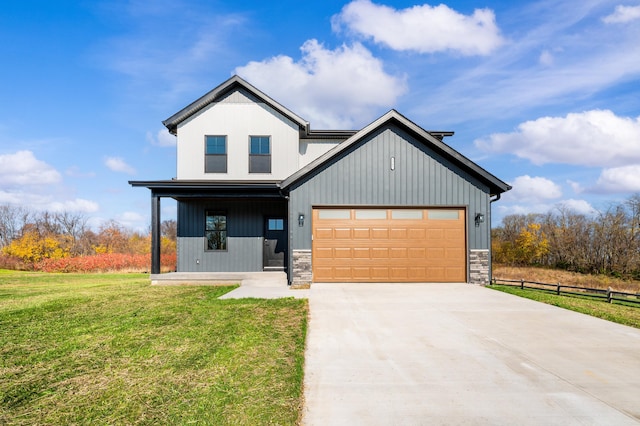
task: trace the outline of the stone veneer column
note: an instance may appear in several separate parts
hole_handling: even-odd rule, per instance
[[[306,286],[310,285],[312,281],[311,250],[297,250],[293,249],[293,260],[292,287],[301,286]]]
[[[470,283],[480,285],[490,285],[489,268],[489,250],[483,249],[481,250],[470,250]]]

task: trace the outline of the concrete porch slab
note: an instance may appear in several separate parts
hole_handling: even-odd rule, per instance
[[[197,272],[181,273],[151,274],[151,285],[221,285],[240,284],[240,287],[220,297],[220,299],[247,298],[281,298],[286,297],[307,298],[310,290],[306,289],[293,289],[288,285],[286,273],[281,271],[266,271],[262,272],[213,272],[201,273]]]
[[[151,285],[215,285],[238,284],[245,280],[281,281],[286,287],[287,283],[287,277],[285,272],[279,271],[267,271],[263,272],[176,272],[157,274],[150,274]]]

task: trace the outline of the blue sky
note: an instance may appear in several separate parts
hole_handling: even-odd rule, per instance
[[[515,187],[494,205],[494,223],[508,213],[545,212],[563,205],[583,214],[623,201],[640,190],[640,4],[637,0],[497,1],[429,3],[406,1],[194,1],[24,1],[6,3],[0,13],[0,100],[0,202],[41,210],[82,212],[94,227],[111,218],[137,230],[149,227],[149,191],[128,186],[128,180],[171,179],[175,174],[175,140],[160,124],[164,120],[223,81],[237,73],[311,123],[311,128],[358,129],[394,108],[426,129],[456,131],[446,143]],[[175,217],[175,203],[163,201],[163,219]]]

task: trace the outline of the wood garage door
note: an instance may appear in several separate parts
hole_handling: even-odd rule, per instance
[[[343,209],[317,208],[312,211],[313,243],[312,258],[313,278],[314,282],[466,282],[466,255],[465,210],[460,208],[390,209]]]

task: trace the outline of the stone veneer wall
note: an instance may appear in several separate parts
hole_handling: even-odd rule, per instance
[[[470,284],[486,285],[490,285],[489,266],[489,250],[484,249],[480,250],[470,250]]]
[[[311,262],[312,254],[311,250],[296,250],[294,249],[292,254],[293,260],[292,286],[310,285],[312,281],[312,271]]]

